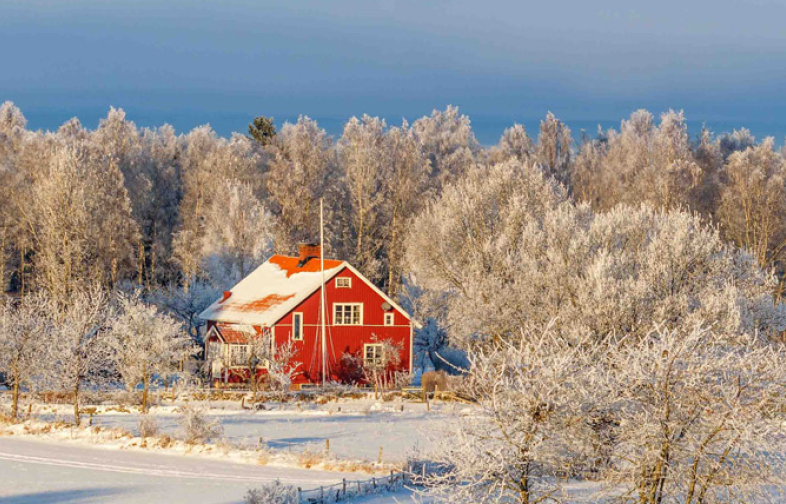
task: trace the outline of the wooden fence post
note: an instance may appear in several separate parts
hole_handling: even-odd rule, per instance
[[[297,488],[298,496],[298,504],[301,504],[302,502],[302,491],[301,487],[299,487]]]
[[[346,478],[342,478],[342,488],[343,496],[346,497],[347,487],[347,482]]]
[[[382,464],[383,450],[383,446],[380,446],[378,459],[378,463],[381,464]]]
[[[330,452],[330,442],[329,438],[326,438],[325,445],[326,456],[328,456],[329,458]]]

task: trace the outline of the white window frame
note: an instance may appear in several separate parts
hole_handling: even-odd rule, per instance
[[[373,366],[377,366],[381,365],[382,357],[382,352],[383,344],[379,343],[364,343],[363,357],[363,361],[364,367],[369,367],[371,361],[368,357],[368,352],[369,348],[375,348],[373,359]]]
[[[335,280],[335,287],[338,288],[352,288],[352,278],[350,277],[337,277]]]
[[[333,303],[333,325],[342,326],[358,326],[363,325],[363,303]],[[357,308],[358,314],[358,322],[354,323],[351,319],[349,323],[344,322],[346,316],[345,309],[349,307],[353,308],[350,312],[350,314],[354,314],[354,307]],[[340,306],[342,309],[342,316],[338,317],[338,310]]]
[[[231,367],[246,366],[250,352],[250,345],[236,344],[229,344],[229,363]],[[242,361],[237,356],[238,353],[242,353]]]
[[[393,312],[387,312],[389,313],[384,313],[384,325],[387,326],[392,326],[394,325],[395,317]]]
[[[304,333],[303,320],[303,312],[293,312],[292,317],[292,341],[302,341]],[[296,330],[295,318],[299,316],[300,322],[299,326],[299,330],[300,331]]]

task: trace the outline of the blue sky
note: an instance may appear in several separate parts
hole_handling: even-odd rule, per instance
[[[141,126],[168,122],[183,130],[209,121],[221,134],[244,130],[253,115],[273,115],[279,123],[303,113],[316,118],[335,134],[348,116],[364,113],[386,117],[392,123],[415,118],[451,103],[470,115],[482,141],[489,143],[514,120],[532,127],[549,109],[576,128],[613,125],[636,108],[645,107],[656,113],[669,108],[684,109],[692,125],[706,122],[718,130],[747,125],[760,136],[771,134],[782,142],[784,134],[786,59],[786,2],[770,0],[588,1],[367,1],[135,0],[0,0],[0,100],[10,99],[22,108],[34,128],[51,128],[75,115],[92,127],[111,105],[123,107]]]

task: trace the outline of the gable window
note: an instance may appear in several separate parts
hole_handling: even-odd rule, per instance
[[[368,368],[378,367],[382,365],[383,359],[383,344],[364,344],[364,366]]]
[[[394,324],[394,313],[385,313],[384,316],[384,325],[387,326],[393,326]]]
[[[303,339],[303,312],[294,312],[292,318],[292,339],[298,341]]]
[[[336,288],[351,288],[352,284],[352,278],[350,277],[337,277],[335,283]]]
[[[362,303],[334,303],[334,325],[362,325],[363,322]]]

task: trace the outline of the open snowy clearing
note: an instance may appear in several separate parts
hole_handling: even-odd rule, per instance
[[[347,473],[239,464],[188,457],[116,450],[110,451],[71,445],[7,438],[0,438],[0,472],[5,483],[0,488],[0,501],[8,503],[101,502],[124,503],[152,502],[183,503],[224,503],[241,502],[246,490],[277,479],[285,483],[306,488],[334,484],[349,476]],[[395,497],[388,495],[355,502],[393,502]],[[408,500],[407,491],[398,493],[396,498]]]
[[[257,411],[240,410],[238,403],[212,404],[206,415],[220,422],[224,429],[223,440],[233,444],[248,447],[259,446],[296,453],[307,451],[322,453],[326,446],[326,440],[330,440],[330,455],[342,459],[378,461],[381,446],[383,461],[387,463],[403,463],[414,449],[429,447],[434,436],[452,420],[450,410],[466,407],[454,404],[432,405],[432,411],[426,411],[425,403],[379,403],[363,401],[353,401],[320,405],[266,404],[267,410]],[[97,407],[98,412],[93,419],[93,424],[105,427],[119,427],[135,434],[141,416],[135,409],[130,412],[118,412],[106,407]],[[152,407],[150,414],[155,417],[163,434],[178,435],[180,414],[174,406]],[[65,416],[69,413],[67,407],[56,407],[39,413],[40,417],[51,420],[54,416],[52,409]]]

